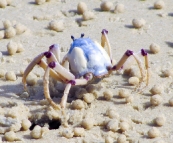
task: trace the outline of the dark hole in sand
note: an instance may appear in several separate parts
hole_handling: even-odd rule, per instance
[[[50,131],[51,130],[56,129],[58,129],[61,124],[59,120],[50,120],[46,121],[37,121],[37,123],[33,122],[32,123],[31,128],[30,126],[30,130],[33,130],[36,125],[38,125],[42,127],[44,127],[45,124],[48,124],[49,126]]]

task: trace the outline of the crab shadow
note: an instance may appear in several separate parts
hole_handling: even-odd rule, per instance
[[[173,48],[173,42],[166,41],[165,43],[170,47]]]

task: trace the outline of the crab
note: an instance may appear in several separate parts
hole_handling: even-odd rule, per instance
[[[142,48],[140,52],[136,53],[130,50],[127,50],[117,64],[113,65],[113,62],[111,48],[108,37],[108,31],[104,28],[101,33],[101,44],[88,38],[85,38],[83,33],[81,37],[76,39],[72,35],[71,38],[73,41],[67,54],[60,61],[60,49],[59,45],[55,44],[50,46],[48,51],[42,53],[37,56],[33,60],[28,66],[24,72],[22,80],[25,90],[27,90],[26,80],[27,76],[31,71],[35,65],[38,65],[44,69],[45,71],[43,78],[44,93],[45,97],[54,109],[60,109],[66,107],[67,100],[70,88],[74,85],[84,85],[95,82],[96,80],[101,79],[105,77],[110,75],[113,71],[122,69],[125,63],[132,57],[137,64],[141,72],[141,76],[139,86],[145,82],[147,87],[149,79],[148,68],[148,59],[147,52]],[[57,104],[51,99],[49,89],[49,76],[56,80],[66,84],[66,85],[60,104]],[[142,55],[144,58],[144,67],[138,55]],[[46,63],[43,59],[43,57],[46,57]]]

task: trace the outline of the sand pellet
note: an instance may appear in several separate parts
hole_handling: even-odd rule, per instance
[[[92,118],[84,118],[86,119],[82,120],[82,124],[81,122],[82,127],[88,130],[92,128],[94,125],[94,119]]]
[[[19,53],[24,51],[23,45],[21,43],[17,43],[17,51],[15,52]]]
[[[123,4],[118,4],[115,6],[114,13],[123,13],[125,10],[125,8]]]
[[[84,128],[80,127],[76,127],[73,129],[74,135],[74,136],[79,137],[85,136],[85,132]]]
[[[14,55],[17,51],[18,45],[14,42],[10,41],[7,45],[7,50],[9,55]]]
[[[14,131],[8,131],[10,132],[6,132],[4,136],[5,140],[11,142],[15,141],[17,139],[16,134]]]
[[[132,95],[125,98],[126,103],[133,103],[134,99],[134,97]]]
[[[85,11],[82,16],[83,20],[87,21],[88,20],[94,19],[95,17],[94,13],[90,11]]]
[[[54,21],[54,20],[48,23],[50,24],[48,26],[50,30],[53,30],[57,32],[61,32],[65,29],[64,24],[64,22],[62,21]]]
[[[27,119],[23,119],[21,124],[23,129],[24,130],[28,130],[31,126],[31,122]]]
[[[86,86],[86,88],[87,92],[91,93],[97,88],[92,84],[90,84]]]
[[[12,23],[8,20],[4,20],[3,23],[4,28],[6,29],[11,27],[12,25]]]
[[[27,76],[26,81],[27,85],[32,86],[36,84],[37,82],[37,76],[35,74],[31,73]]]
[[[108,117],[113,119],[114,118],[119,119],[119,115],[116,110],[117,109],[108,109],[106,112],[106,114]]]
[[[72,108],[74,109],[78,109],[79,110],[85,107],[84,102],[82,100],[78,99],[79,100],[72,101]]]
[[[26,31],[26,27],[23,25],[19,23],[18,22],[15,26],[14,24],[15,31],[16,29],[16,34],[19,35],[25,32]]]
[[[156,54],[160,52],[160,46],[158,44],[154,43],[152,43],[149,48],[151,53]]]
[[[157,9],[161,9],[165,7],[165,5],[164,1],[160,0],[156,1],[154,4],[154,8]]]
[[[5,30],[5,38],[9,39],[10,38],[14,37],[16,34],[16,29],[15,31],[14,27],[10,27],[6,29]]]
[[[125,143],[126,141],[126,136],[122,134],[123,135],[119,135],[119,137],[117,139],[117,143]]]
[[[169,99],[169,105],[172,106],[173,106],[173,98]]]
[[[4,8],[8,5],[7,4],[6,0],[0,0],[0,8]]]
[[[120,96],[118,97],[124,98],[128,97],[130,95],[129,91],[124,89],[120,89],[118,95]]]
[[[40,5],[46,2],[46,0],[35,0],[35,3],[39,5]]]
[[[12,2],[12,0],[6,0],[8,6],[10,6]]]
[[[173,69],[167,69],[163,71],[163,75],[166,77],[173,77]]]
[[[79,2],[77,6],[77,10],[78,14],[82,14],[86,11],[88,10],[86,3],[82,2]]]
[[[92,93],[95,97],[97,99],[99,97],[100,93],[99,91],[94,90]]]
[[[150,99],[150,103],[155,106],[157,106],[162,103],[163,99],[162,98],[159,94],[155,94],[157,95],[153,95]]]
[[[110,100],[113,96],[113,93],[109,90],[107,90],[103,92],[104,97],[106,100]]]
[[[62,133],[62,136],[68,138],[68,139],[72,138],[74,134],[72,130],[67,128],[68,129],[64,129]]]
[[[108,1],[105,1],[101,3],[100,6],[101,10],[104,11],[110,11],[113,6],[113,3]]]
[[[132,21],[132,25],[136,28],[138,29],[143,27],[145,24],[146,23],[144,19],[133,19]]]
[[[155,124],[158,126],[163,126],[164,125],[166,121],[166,117],[163,115],[159,116],[154,119]]]
[[[112,137],[108,136],[106,136],[105,139],[105,143],[113,143],[114,141],[114,139]]]
[[[128,81],[130,83],[128,84],[134,85],[138,85],[139,83],[139,78],[137,77],[130,77]]]
[[[113,119],[109,121],[106,126],[108,130],[115,132],[119,129],[119,123],[117,119]]]
[[[164,89],[162,85],[157,85],[159,84],[155,85],[151,88],[150,92],[154,95],[157,94],[162,94]]]
[[[85,93],[87,94],[84,94],[83,98],[86,103],[91,103],[95,100],[95,96],[94,95],[90,93]]]
[[[5,77],[5,79],[11,81],[15,81],[17,79],[16,74],[12,71],[8,71],[10,72],[6,72]]]
[[[148,136],[151,138],[155,138],[160,136],[160,132],[156,127],[152,127],[148,132]]]
[[[130,126],[129,127],[129,123],[124,121],[125,122],[121,122],[119,125],[120,128],[122,132],[124,132],[128,130],[129,130]]]
[[[37,139],[41,138],[42,134],[41,127],[38,125],[36,125],[33,130],[32,130],[30,134],[32,138]]]

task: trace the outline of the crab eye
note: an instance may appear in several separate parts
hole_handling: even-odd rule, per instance
[[[75,37],[74,39],[74,36],[71,36],[71,38],[74,42]]]
[[[84,37],[84,33],[82,33],[81,36],[82,39]]]

